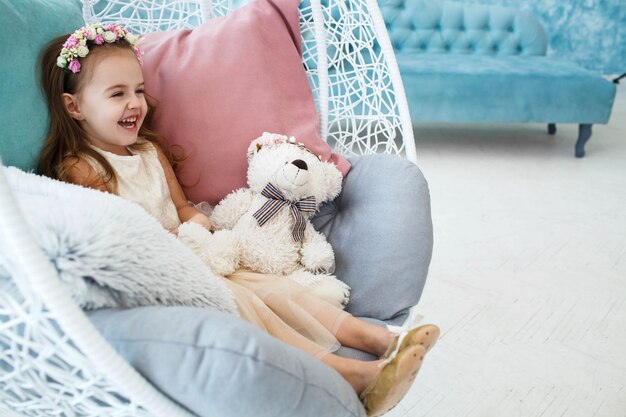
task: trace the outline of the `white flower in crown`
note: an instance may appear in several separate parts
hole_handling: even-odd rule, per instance
[[[127,33],[125,37],[126,40],[132,45],[136,44],[137,38],[134,34],[130,33]]]
[[[106,43],[111,43],[115,42],[116,38],[117,38],[115,33],[110,31],[105,31],[103,36]]]
[[[89,53],[89,49],[84,45],[79,45],[76,49],[76,53],[79,57],[83,58],[84,57]]]

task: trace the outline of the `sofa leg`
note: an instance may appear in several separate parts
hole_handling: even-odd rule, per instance
[[[586,154],[584,148],[586,143],[591,136],[592,132],[592,124],[579,124],[579,134],[578,139],[576,145],[576,157],[581,158]]]
[[[548,126],[548,132],[550,135],[554,135],[556,132],[557,128],[555,123],[549,123]]]

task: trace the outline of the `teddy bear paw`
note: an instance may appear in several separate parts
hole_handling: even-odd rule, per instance
[[[343,308],[348,304],[350,292],[350,287],[346,284],[332,276],[326,276],[329,278],[321,280],[316,283],[311,285],[311,293],[321,299],[339,308]]]
[[[314,274],[308,271],[302,270],[298,270],[289,275],[290,278],[309,289],[309,294],[313,295],[339,308],[344,308],[349,299],[350,291],[349,286],[332,275],[320,274]]]
[[[305,269],[314,272],[325,272],[332,271],[334,267],[334,253],[331,246],[326,242],[316,242],[316,244],[312,244],[304,245],[301,250],[301,262]]]
[[[226,276],[231,274],[236,270],[238,263],[238,252],[236,243],[230,231],[218,231],[212,234],[199,224],[189,222],[182,224],[179,228],[178,238],[187,246],[217,275]]]

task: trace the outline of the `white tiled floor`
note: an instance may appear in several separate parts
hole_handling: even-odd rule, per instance
[[[420,165],[430,185],[435,236],[435,247],[429,278],[418,310],[428,321],[441,325],[442,339],[428,357],[410,393],[389,416],[556,417],[626,417],[626,83],[621,84],[609,125],[597,125],[587,146],[587,155],[579,160],[573,156],[577,125],[559,125],[556,136],[548,136],[545,125],[422,125],[415,130]]]

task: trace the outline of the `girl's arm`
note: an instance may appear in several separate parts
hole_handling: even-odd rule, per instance
[[[203,226],[208,230],[211,230],[212,224],[208,217],[194,207],[190,206],[178,181],[175,175],[173,168],[165,155],[158,146],[155,146],[159,159],[164,171],[171,197],[178,212],[179,220],[183,223],[190,221],[193,222],[198,223]]]
[[[83,159],[72,157],[73,161],[66,162],[72,166],[68,170],[69,182],[78,185],[99,190],[105,192],[109,192],[103,179],[88,162]]]

